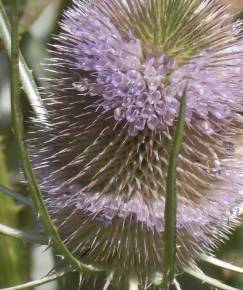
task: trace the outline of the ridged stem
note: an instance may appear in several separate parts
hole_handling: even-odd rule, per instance
[[[176,181],[176,174],[177,160],[183,141],[184,130],[185,124],[186,102],[186,91],[185,89],[182,97],[181,102],[179,116],[171,152],[169,162],[167,177],[167,185],[165,207],[165,213],[164,211],[165,219],[165,229],[164,240],[165,244],[164,253],[165,268],[163,278],[163,289],[165,290],[169,289],[170,285],[173,283],[175,271],[176,251],[176,222],[177,204]]]
[[[30,188],[30,193],[36,208],[41,218],[45,228],[51,239],[55,244],[57,248],[66,260],[70,264],[77,269],[82,272],[86,271],[90,272],[99,271],[101,270],[89,265],[87,265],[80,262],[74,257],[64,244],[59,236],[57,228],[53,225],[47,209],[45,206],[42,196],[37,183],[36,178],[31,166],[27,150],[25,144],[24,140],[24,136],[23,117],[21,109],[20,93],[19,62],[19,45],[18,22],[18,0],[14,0],[14,5],[12,21],[11,38],[12,42],[11,49],[11,96],[12,116],[17,143],[25,174]],[[1,0],[0,2],[2,9],[3,7]]]

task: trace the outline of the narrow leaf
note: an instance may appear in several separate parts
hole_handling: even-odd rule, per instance
[[[102,290],[108,290],[114,277],[114,272],[111,272],[107,277],[106,282]]]
[[[185,272],[197,279],[201,281],[203,283],[205,283],[209,285],[218,289],[225,290],[240,290],[240,289],[229,286],[218,280],[214,278],[208,276],[201,272],[195,271],[194,270],[187,268],[189,269],[185,269]]]
[[[139,290],[139,283],[137,279],[138,278],[130,278],[129,281],[129,290]]]
[[[179,115],[178,122],[175,134],[174,141],[171,152],[169,162],[167,178],[167,186],[165,208],[165,244],[164,255],[165,265],[164,278],[163,285],[165,290],[169,289],[170,284],[173,282],[174,278],[175,265],[176,255],[176,220],[177,204],[176,181],[176,172],[177,160],[183,140],[184,130],[185,124],[186,102],[186,90],[185,90],[181,99],[180,111]]]
[[[239,204],[241,205],[239,206],[240,210],[239,215],[243,215],[243,204]]]
[[[200,256],[201,260],[202,260],[206,262],[222,268],[225,269],[239,273],[243,274],[243,268],[239,267],[223,261],[214,257],[203,255]]]
[[[45,284],[50,282],[61,278],[71,272],[71,269],[69,268],[67,269],[66,269],[59,271],[52,275],[47,276],[41,279],[40,279],[30,282],[20,285],[12,287],[4,288],[0,289],[1,290],[19,290],[23,289],[23,290],[38,286]]]
[[[19,64],[20,76],[23,87],[24,90],[33,108],[33,109],[38,116],[42,116],[44,120],[45,113],[38,90],[36,85],[31,71],[28,67],[22,55],[20,53]],[[0,3],[0,35],[7,53],[10,58],[11,52],[11,42],[10,25],[1,0]]]
[[[1,224],[0,225],[0,233],[26,241],[38,244],[47,244],[48,242],[47,238],[44,235],[39,232],[35,231],[24,231],[17,229]]]
[[[17,201],[18,202],[24,205],[31,207],[33,207],[33,204],[31,200],[27,197],[26,197],[20,193],[14,191],[0,184],[0,191],[5,194],[11,197]]]
[[[179,283],[175,278],[173,283],[176,289],[177,290],[182,290]]]

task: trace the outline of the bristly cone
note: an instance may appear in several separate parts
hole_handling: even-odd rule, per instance
[[[243,85],[242,77],[243,67],[243,44],[240,33],[241,23],[232,24],[226,10],[215,1],[175,0],[98,0],[88,2],[78,1],[66,12],[62,25],[63,32],[57,36],[50,60],[51,77],[45,90],[46,125],[36,119],[35,135],[29,143],[33,162],[47,205],[61,236],[76,257],[88,263],[101,266],[114,271],[117,283],[122,282],[131,273],[139,279],[141,289],[148,288],[156,274],[163,271],[163,258],[164,208],[168,163],[170,151],[178,116],[180,99],[186,86],[187,92],[186,129],[182,149],[178,158],[177,177],[178,208],[177,217],[177,271],[185,266],[196,267],[195,261],[200,254],[210,253],[226,237],[237,222],[233,214],[241,199],[242,176],[242,161],[236,152],[237,136],[241,135],[242,118],[239,113],[242,109]]]

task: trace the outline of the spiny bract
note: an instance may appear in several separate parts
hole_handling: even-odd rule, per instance
[[[164,232],[164,209],[167,171],[172,139],[177,122],[181,96],[186,89],[187,98],[186,127],[183,145],[178,159],[177,176],[178,209],[177,216],[177,271],[185,267],[196,267],[196,260],[201,253],[209,253],[225,238],[236,221],[230,215],[240,200],[242,162],[237,154],[238,138],[241,134],[242,119],[239,113],[242,109],[243,83],[241,75],[243,71],[243,44],[240,33],[241,23],[233,23],[225,9],[216,1],[174,0],[96,0],[90,1],[74,1],[73,7],[66,12],[62,25],[63,31],[56,38],[49,64],[51,75],[44,99],[47,123],[36,120],[35,136],[30,142],[33,163],[51,215],[59,230],[61,236],[76,257],[85,262],[101,266],[114,271],[117,283],[121,283],[131,274],[138,278],[141,289],[149,287],[157,274],[163,272]]]

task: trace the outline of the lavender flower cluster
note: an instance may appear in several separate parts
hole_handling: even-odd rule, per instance
[[[83,77],[77,82],[73,83],[74,88],[81,92],[87,92],[91,95],[103,99],[100,105],[105,110],[113,110],[115,121],[126,121],[129,125],[129,135],[135,135],[146,128],[153,131],[163,130],[172,125],[178,115],[180,99],[186,88],[188,100],[186,118],[187,123],[195,122],[195,126],[206,133],[211,134],[216,130],[214,123],[228,118],[231,110],[237,96],[233,95],[229,83],[227,76],[223,79],[219,79],[216,72],[207,68],[210,64],[213,56],[210,52],[205,51],[194,57],[190,63],[181,66],[177,65],[176,58],[163,53],[153,55],[145,45],[130,32],[119,31],[106,15],[101,13],[96,6],[90,6],[87,15],[77,11],[80,16],[79,22],[69,26],[70,33],[74,34],[76,38],[75,58],[76,68],[88,73],[88,77]]]
[[[82,192],[82,188],[79,188],[79,193],[73,195],[70,199],[70,195],[60,195],[58,203],[54,199],[50,199],[49,202],[51,204],[52,214],[60,212],[62,208],[69,207],[71,204],[77,211],[77,209],[86,213],[91,216],[96,216],[96,220],[107,226],[112,226],[117,218],[124,220],[128,220],[132,218],[137,222],[146,225],[146,228],[152,231],[154,230],[158,233],[164,233],[164,206],[165,206],[163,198],[150,200],[150,205],[141,203],[138,196],[134,196],[128,199],[126,195],[119,195],[115,197],[111,195],[107,194],[104,196],[100,193],[88,193]],[[181,217],[180,218],[177,223],[177,227],[178,231],[182,230],[186,227],[190,227],[194,223],[194,234],[203,236],[200,227],[206,227],[212,221],[211,212],[214,211],[215,215],[215,222],[217,222],[218,217],[221,216],[225,219],[230,219],[231,215],[231,210],[223,213],[216,203],[212,203],[211,208],[206,202],[201,204],[200,208],[191,206],[191,204],[184,203],[180,203],[176,214]],[[233,194],[225,199],[220,199],[222,193],[219,192],[215,194],[215,199],[218,195],[219,202],[223,208],[229,209],[236,206],[235,202],[236,194]],[[210,244],[205,235],[202,240],[210,245]],[[225,224],[220,219],[221,227]]]
[[[243,42],[238,24],[232,24],[226,11],[217,1],[159,0],[100,0],[86,1],[74,0],[74,6],[66,12],[62,25],[63,30],[58,37],[49,66],[51,72],[45,102],[47,125],[38,119],[33,139],[29,141],[33,164],[50,213],[64,241],[77,258],[109,269],[119,277],[118,284],[128,277],[130,272],[137,276],[142,289],[147,289],[156,274],[164,269],[164,209],[170,151],[179,111],[181,97],[186,93],[186,125],[183,144],[177,161],[177,173],[176,188],[178,199],[177,224],[177,269],[190,266],[197,269],[196,260],[201,253],[208,254],[228,235],[237,223],[237,217],[231,214],[231,209],[242,201],[242,177],[243,159],[237,150],[242,144],[242,131],[243,91]]]

